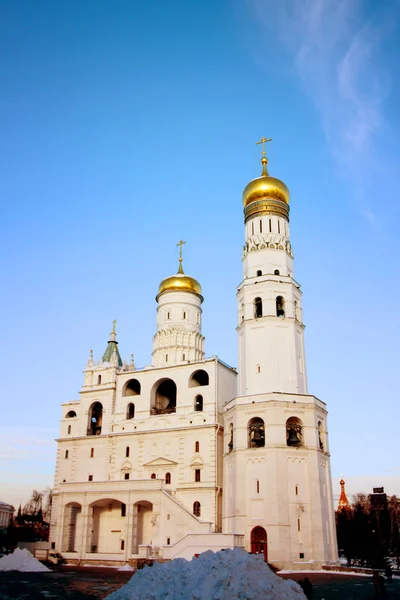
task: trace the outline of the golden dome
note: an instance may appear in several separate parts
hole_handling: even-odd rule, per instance
[[[252,180],[245,188],[243,194],[243,204],[245,208],[252,202],[264,198],[269,198],[289,204],[290,198],[290,194],[288,188],[281,180],[269,176],[266,165],[267,165],[268,160],[264,155],[262,159],[263,168],[261,177]]]
[[[172,291],[176,291],[187,292],[195,294],[203,300],[201,286],[199,282],[195,279],[185,274],[184,274],[181,260],[180,258],[178,273],[163,280],[161,282],[159,286],[157,298],[158,301],[159,296],[165,292]]]

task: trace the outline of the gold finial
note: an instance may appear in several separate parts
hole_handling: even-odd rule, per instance
[[[116,341],[116,325],[117,321],[114,319],[112,323],[112,330],[110,334],[110,340],[108,341]]]
[[[179,258],[179,263],[178,274],[182,274],[184,273],[182,265],[182,248],[185,243],[186,245],[186,242],[182,240],[180,240],[178,244],[176,245],[180,247],[179,253],[180,251]]]
[[[267,166],[268,160],[266,156],[265,144],[273,140],[271,139],[273,138],[268,138],[262,137],[260,141],[256,142],[256,145],[262,144],[262,157],[261,162],[263,166],[262,169],[262,176],[268,176]]]

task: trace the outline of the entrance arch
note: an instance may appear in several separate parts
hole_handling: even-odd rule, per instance
[[[89,537],[89,552],[94,553],[121,554],[123,549],[121,543],[126,521],[126,506],[120,501],[113,498],[107,498],[94,501],[90,506],[91,511],[90,516],[89,530],[91,534]]]
[[[152,526],[153,528],[152,520],[153,506],[151,502],[145,501],[144,500],[135,503],[134,507],[133,522],[133,528],[132,551],[133,554],[137,554],[139,545],[152,545]]]
[[[255,526],[251,532],[251,553],[258,554],[264,554],[265,560],[267,562],[267,533],[265,529],[260,526]]]
[[[62,552],[76,552],[78,543],[82,534],[81,530],[82,526],[81,516],[82,512],[82,508],[79,503],[71,502],[65,506],[64,511],[63,536],[62,539]]]

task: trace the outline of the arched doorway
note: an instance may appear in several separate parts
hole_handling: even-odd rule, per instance
[[[256,526],[251,532],[251,553],[258,554],[264,554],[265,560],[267,562],[267,534],[264,528],[260,526]]]
[[[118,554],[122,552],[123,548],[121,544],[121,534],[124,532],[126,524],[126,506],[121,501],[111,498],[97,500],[90,505],[91,511],[89,521],[89,531],[92,533],[89,536],[89,552],[96,553]]]
[[[64,513],[64,521],[62,545],[62,551],[67,552],[76,552],[79,541],[82,534],[81,527],[82,526],[81,519],[81,504],[71,502],[65,506]]]
[[[133,525],[132,553],[137,554],[139,545],[152,545],[152,529],[153,525],[152,520],[153,507],[152,503],[143,500],[134,504]]]

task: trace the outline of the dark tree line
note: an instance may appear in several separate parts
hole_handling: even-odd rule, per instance
[[[19,506],[18,511],[1,542],[5,546],[14,546],[19,542],[48,541],[49,527],[52,499],[52,490],[48,487],[45,491],[41,492],[33,490],[31,497],[24,507]]]
[[[336,511],[336,521],[338,544],[340,554],[346,557],[349,566],[359,566],[375,568],[385,568],[389,557],[396,558],[398,570],[400,566],[400,499],[395,495],[388,497],[385,493],[367,495],[359,493],[354,496],[352,504],[348,507]]]

